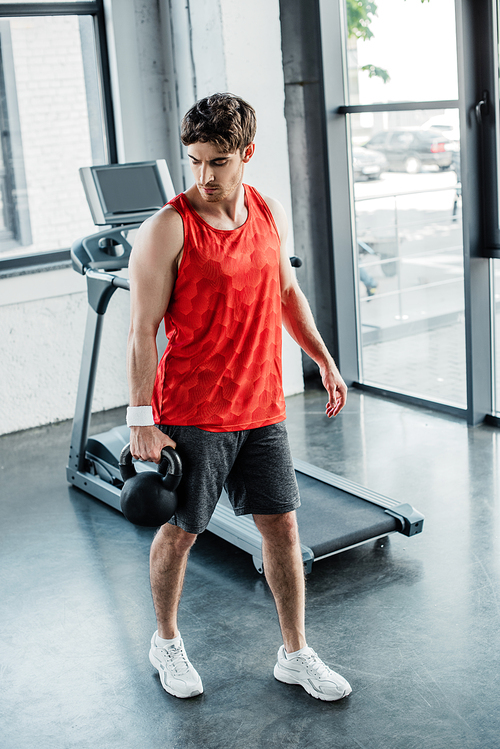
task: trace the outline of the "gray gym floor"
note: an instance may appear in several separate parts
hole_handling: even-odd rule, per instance
[[[192,553],[181,608],[181,629],[189,655],[203,677],[205,695],[185,702],[165,694],[148,659],[148,646],[155,623],[148,582],[148,551],[153,531],[133,527],[117,512],[66,485],[65,472],[71,423],[62,423],[0,438],[1,490],[0,666],[2,674],[0,744],[3,749],[91,749],[273,749],[277,747],[326,749],[494,749],[500,746],[499,681],[500,475],[500,431],[483,426],[470,430],[460,421],[353,392],[343,413],[330,423],[323,415],[324,394],[311,391],[288,399],[288,423],[294,455],[389,496],[412,504],[427,516],[423,534],[409,539],[398,534],[316,563],[308,579],[308,641],[326,661],[347,677],[354,693],[339,703],[319,703],[299,688],[275,682],[272,673],[280,638],[272,597],[248,555],[206,532],[200,537]],[[123,422],[122,408],[94,419],[94,432]]]

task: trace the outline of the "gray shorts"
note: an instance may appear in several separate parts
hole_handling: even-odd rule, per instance
[[[253,514],[281,514],[297,509],[300,505],[299,493],[289,445],[285,421],[274,425],[242,431],[217,433],[205,431],[193,426],[172,426],[159,425],[160,429],[175,441],[183,464],[183,476],[177,490],[178,506],[176,513],[169,522],[197,535],[206,529],[222,491],[225,488],[236,515]]]

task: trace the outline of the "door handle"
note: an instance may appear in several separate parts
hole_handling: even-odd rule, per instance
[[[482,120],[483,114],[488,116],[489,112],[489,94],[487,90],[484,90],[482,96],[483,98],[476,104],[475,108],[475,112],[476,118],[478,125],[482,125]]]

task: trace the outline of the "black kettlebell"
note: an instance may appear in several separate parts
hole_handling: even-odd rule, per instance
[[[175,512],[177,504],[177,496],[175,491],[182,477],[182,463],[179,455],[172,447],[164,447],[162,451],[162,458],[158,468],[158,472],[150,471],[137,472],[133,463],[129,443],[121,451],[119,463],[120,472],[124,481],[124,485],[121,492],[120,502],[122,511],[127,520],[139,526],[157,527],[169,521]]]

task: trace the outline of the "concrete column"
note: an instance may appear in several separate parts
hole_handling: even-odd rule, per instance
[[[337,335],[334,317],[333,250],[329,212],[329,184],[326,157],[327,149],[322,81],[321,41],[317,0],[280,0],[283,64],[285,83],[285,110],[287,126],[295,244],[295,251],[303,260],[303,266],[297,272],[300,284],[310,303],[320,332],[332,354],[337,358]],[[303,354],[304,373],[306,378],[317,376],[317,366]]]
[[[108,39],[113,100],[119,163],[164,158],[171,162],[167,133],[168,113],[165,106],[164,89],[165,66],[158,4],[154,2],[144,3],[137,0],[105,0],[106,27]]]

